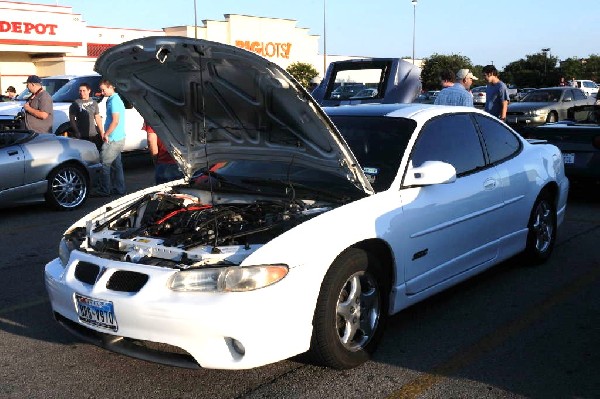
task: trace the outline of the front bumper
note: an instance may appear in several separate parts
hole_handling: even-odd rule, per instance
[[[546,123],[547,118],[547,114],[543,114],[541,115],[531,116],[517,115],[519,116],[511,115],[507,115],[506,119],[506,123],[510,125],[514,125],[535,126],[540,125]]]
[[[312,331],[312,318],[315,301],[308,298],[300,283],[302,274],[293,268],[282,281],[263,289],[240,293],[217,293],[175,292],[167,288],[168,278],[177,271],[161,267],[136,264],[100,258],[74,250],[65,269],[57,258],[45,266],[45,281],[52,307],[58,321],[81,338],[110,350],[141,359],[178,366],[229,369],[246,369],[279,361],[304,352],[309,348]],[[79,321],[75,294],[112,302],[119,329],[113,331]],[[148,280],[138,292],[121,292],[109,289],[109,280],[118,271],[142,273],[148,276]],[[99,266],[100,273],[92,284],[82,282],[76,275],[77,265],[87,262]],[[139,341],[176,347],[182,350],[183,354],[160,353],[143,345],[139,345]],[[241,354],[239,343],[244,349]]]

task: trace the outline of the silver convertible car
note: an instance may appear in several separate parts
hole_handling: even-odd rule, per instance
[[[0,131],[0,207],[4,207],[43,201],[47,201],[52,207],[61,210],[70,210],[78,208],[86,201],[93,183],[101,169],[98,151],[93,143],[86,141],[56,136],[52,134],[43,134],[27,131],[13,130],[9,131]]]
[[[231,369],[258,367],[308,351],[313,362],[339,369],[354,367],[368,360],[383,335],[387,317],[520,253],[527,265],[543,262],[552,254],[558,229],[564,218],[569,185],[559,148],[541,141],[528,142],[496,118],[475,108],[411,104],[369,104],[321,108],[310,94],[283,69],[256,54],[224,44],[181,37],[150,37],[121,44],[106,51],[97,61],[96,70],[117,84],[166,144],[184,172],[186,178],[127,195],[91,212],[67,229],[59,245],[58,257],[45,266],[45,281],[55,319],[81,339],[122,354],[178,366]]]

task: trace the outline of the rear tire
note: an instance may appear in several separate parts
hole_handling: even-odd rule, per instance
[[[546,192],[542,192],[536,200],[533,207],[528,225],[529,232],[527,238],[527,243],[525,251],[525,255],[528,261],[534,264],[540,264],[546,261],[550,256],[555,245],[557,230],[557,225],[556,208],[552,196]]]
[[[60,210],[73,210],[81,206],[86,200],[89,194],[89,181],[86,174],[80,167],[70,164],[60,165],[51,172],[48,177],[48,188],[45,197],[48,203],[54,208]]]
[[[315,363],[336,369],[348,369],[358,366],[369,359],[381,338],[387,316],[389,296],[389,282],[378,259],[367,251],[351,248],[344,252],[335,260],[323,281],[317,303],[313,321],[313,332],[309,354]]]

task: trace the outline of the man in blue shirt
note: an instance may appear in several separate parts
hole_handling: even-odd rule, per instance
[[[486,96],[485,111],[502,120],[506,120],[507,109],[510,98],[506,84],[501,81],[498,76],[498,72],[494,65],[486,65],[483,69],[484,77],[487,82],[486,91]]]
[[[100,88],[104,96],[108,98],[106,104],[106,120],[104,124],[104,134],[102,134],[103,143],[101,153],[101,159],[103,167],[100,182],[100,186],[97,193],[98,196],[108,196],[112,194],[122,195],[126,193],[124,175],[121,155],[125,142],[125,106],[119,95],[115,91],[114,85],[109,81],[105,79],[100,82]]]
[[[474,80],[478,80],[470,71],[469,69],[461,69],[457,72],[455,84],[440,91],[435,100],[434,104],[441,105],[445,105],[466,106],[473,107],[473,97],[469,90]]]

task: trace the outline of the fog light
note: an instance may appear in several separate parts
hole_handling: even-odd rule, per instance
[[[230,344],[234,351],[241,356],[244,356],[245,354],[245,349],[242,343],[237,340],[232,338],[228,338]]]

